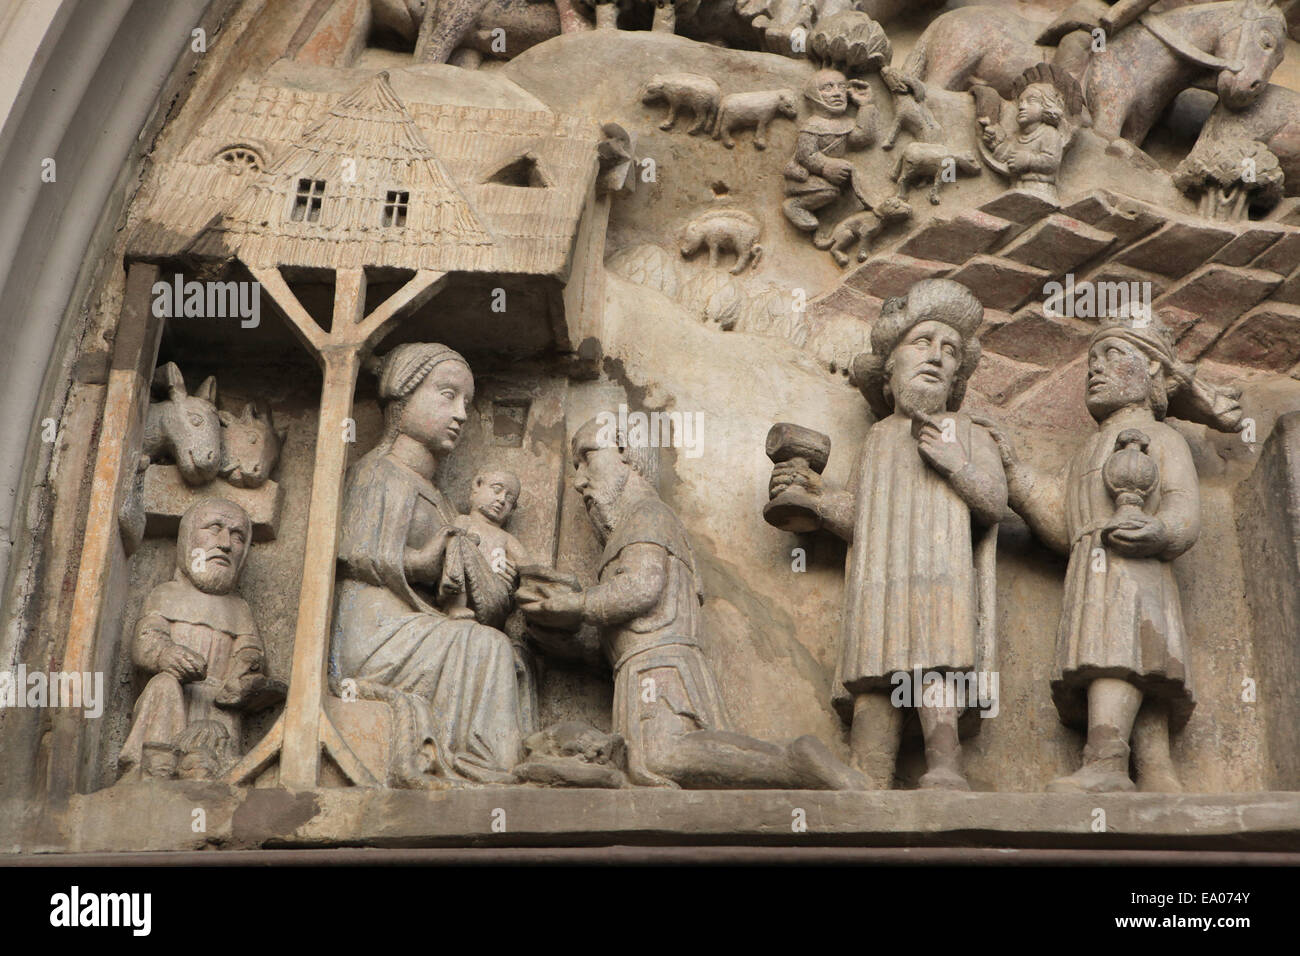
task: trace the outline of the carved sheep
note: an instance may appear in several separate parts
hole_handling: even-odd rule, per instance
[[[979,174],[981,168],[979,160],[972,150],[955,150],[946,145],[913,141],[905,147],[896,164],[892,176],[898,185],[897,196],[903,199],[911,182],[917,179],[932,179],[929,195],[930,202],[937,205],[940,201],[939,188],[949,170],[954,177],[958,171],[971,175]]]
[[[685,109],[693,113],[694,123],[688,132],[692,135],[709,131],[714,123],[721,97],[720,88],[716,82],[705,76],[688,73],[674,73],[653,75],[642,89],[641,100],[644,105],[664,100],[668,105],[667,117],[659,128],[666,131],[672,129],[679,113]]]
[[[183,376],[175,363],[169,362],[155,372],[154,388],[166,390],[167,399],[149,405],[143,437],[143,452],[152,462],[173,461],[186,483],[195,486],[208,483],[216,476],[221,464],[221,427],[216,407],[217,389],[215,377],[209,376],[192,396],[187,392]]]
[[[735,275],[756,264],[761,256],[763,248],[757,243],[761,233],[761,225],[753,216],[739,209],[720,209],[706,212],[693,219],[684,229],[681,255],[688,258],[704,247],[708,247],[710,267],[716,267],[720,252],[733,251],[738,259],[729,273]]]
[[[283,429],[276,431],[269,407],[263,410],[250,403],[245,405],[241,417],[226,411],[218,412],[221,424],[222,449],[220,475],[233,486],[245,488],[258,488],[267,481],[277,462],[286,433]]]
[[[790,88],[729,94],[721,99],[717,117],[712,134],[714,139],[722,139],[724,147],[731,149],[735,144],[732,134],[736,129],[755,128],[754,145],[757,150],[765,149],[767,128],[777,115],[781,115],[793,120],[798,114],[798,94]]]

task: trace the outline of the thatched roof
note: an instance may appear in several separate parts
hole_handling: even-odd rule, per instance
[[[184,254],[200,258],[236,255],[252,263],[327,267],[383,266],[458,271],[564,275],[583,208],[597,171],[598,128],[588,121],[549,112],[416,103],[408,110],[381,73],[347,96],[244,82],[217,106],[180,158],[160,169],[155,192],[130,243],[130,255],[155,259]],[[292,214],[302,181],[325,183],[316,219]],[[410,194],[405,226],[384,226],[384,208],[391,192]],[[491,181],[495,178],[548,185],[513,185]],[[533,169],[536,175],[518,180],[519,169]],[[241,147],[233,159],[229,147]]]

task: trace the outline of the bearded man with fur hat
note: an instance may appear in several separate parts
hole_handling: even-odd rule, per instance
[[[995,527],[1006,509],[1007,491],[997,446],[987,431],[958,411],[981,352],[976,332],[983,319],[983,306],[967,288],[949,279],[931,279],[915,283],[904,297],[887,300],[871,334],[872,352],[858,357],[852,370],[877,420],[868,430],[851,490],[834,490],[800,460],[776,465],[768,490],[773,498],[795,483],[812,495],[822,527],[850,543],[843,628],[836,679],[835,705],[850,722],[850,745],[855,764],[881,788],[890,787],[906,711],[891,700],[898,675],[915,671],[972,673],[992,669]],[[920,786],[935,789],[970,789],[961,770],[958,725],[962,701],[945,700],[916,708],[925,742],[927,769]]]

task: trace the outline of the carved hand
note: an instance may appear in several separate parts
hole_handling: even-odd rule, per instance
[[[195,651],[178,644],[173,644],[162,650],[159,656],[160,671],[172,674],[183,684],[202,680],[206,677],[207,661]]]
[[[1001,127],[992,123],[987,123],[983,125],[982,136],[983,141],[989,148],[994,149],[1000,145],[1007,137],[1005,130]]]
[[[773,499],[792,485],[802,486],[811,496],[820,496],[824,490],[822,479],[802,459],[779,463],[774,466],[769,485],[769,497]]]
[[[1108,524],[1102,531],[1103,541],[1106,546],[1121,556],[1137,558],[1154,556],[1164,552],[1170,545],[1170,534],[1163,521],[1155,516],[1143,514],[1137,517],[1132,517]]]
[[[824,160],[822,176],[834,185],[841,186],[848,182],[853,172],[853,165],[846,160],[832,157],[828,157]]]
[[[917,419],[920,423],[919,432],[917,436],[918,450],[921,456],[928,464],[945,477],[957,471],[969,462],[969,457],[965,448],[958,439],[944,440],[942,426],[932,418],[918,414]]]
[[[505,555],[497,553],[493,555],[491,561],[491,570],[499,577],[512,589],[516,586],[518,578],[517,568]]]
[[[576,629],[582,623],[583,594],[579,593],[562,593],[538,602],[520,601],[519,608],[528,620],[545,627],[567,630]]]
[[[871,90],[866,81],[859,79],[850,79],[848,82],[848,96],[851,102],[857,107],[862,108],[870,105],[872,98]]]
[[[998,447],[999,452],[1004,468],[1008,470],[1013,469],[1018,463],[1018,457],[1013,445],[1010,440],[997,422],[987,417],[972,415],[971,420],[975,423],[985,428]]]

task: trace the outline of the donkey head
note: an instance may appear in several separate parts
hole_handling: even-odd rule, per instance
[[[154,386],[165,391],[166,400],[150,405],[144,450],[152,458],[167,457],[174,461],[184,480],[191,485],[202,485],[214,479],[220,465],[220,424],[216,408],[217,390],[215,378],[210,375],[193,395],[187,392],[183,377],[175,363],[167,363],[155,373]]]
[[[282,444],[286,436],[285,430],[276,431],[269,407],[262,409],[251,403],[245,405],[242,415],[238,416],[226,411],[219,412],[222,429],[222,451],[220,473],[229,483],[238,487],[251,488],[260,487],[268,479],[278,460]]]

